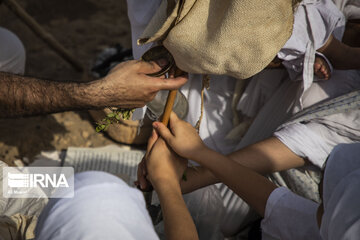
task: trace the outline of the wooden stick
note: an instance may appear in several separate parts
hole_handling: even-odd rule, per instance
[[[21,6],[14,0],[2,0],[4,4],[24,22],[29,28],[49,46],[65,60],[73,67],[79,72],[83,72],[85,68],[83,64],[79,61],[67,50],[48,32],[43,29]]]
[[[177,90],[170,90],[168,96],[164,111],[161,121],[165,126],[167,126],[169,121],[170,116],[175,100],[177,92]],[[145,190],[143,190],[146,204],[148,210],[151,205],[152,199],[152,192],[153,188],[151,186],[149,189]],[[181,75],[183,72],[179,69],[176,66],[174,76],[176,77]]]
[[[165,107],[161,122],[166,126],[168,125],[169,120],[170,116],[175,100],[177,92],[177,90],[170,90],[168,96],[167,101]],[[174,77],[177,77],[183,74],[183,71],[181,70],[175,66],[175,70]]]
[[[161,122],[166,126],[168,125],[169,120],[170,116],[175,100],[177,92],[177,90],[170,90],[168,96],[167,101],[165,107],[164,113],[163,113]],[[142,190],[144,195],[145,200],[147,209],[149,210],[150,206],[151,206],[153,189],[152,187],[148,188],[150,189]]]
[[[168,125],[169,120],[170,116],[175,100],[177,92],[177,90],[171,90],[169,92],[167,100],[161,122],[166,126]]]

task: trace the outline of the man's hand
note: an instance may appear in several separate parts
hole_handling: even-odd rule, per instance
[[[159,71],[160,67],[155,63],[151,63],[140,61],[128,61],[118,65],[104,78],[94,81],[86,83],[70,82],[59,82],[21,76],[13,74],[0,72],[0,118],[25,116],[83,109],[98,109],[106,107],[134,108],[144,106],[147,102],[151,101],[159,90],[168,89],[177,89],[187,82],[186,76],[166,79],[146,76],[146,74]]]
[[[134,61],[129,61],[118,64],[107,76],[102,79],[92,82],[91,87],[91,91],[89,93],[94,101],[96,101],[99,107],[107,106],[125,108],[130,108],[141,107],[153,99],[159,90],[171,90],[179,88],[186,83],[188,77],[184,76],[166,79],[159,77],[153,77],[147,76],[147,74],[156,72],[161,69],[159,65],[154,62],[148,62],[133,60]]]
[[[154,122],[153,126],[161,137],[165,140],[168,145],[179,155],[188,159],[192,159],[195,155],[200,153],[200,151],[206,148],[200,137],[192,125],[178,118],[176,114],[173,111],[170,116],[170,130],[163,124],[159,122]]]

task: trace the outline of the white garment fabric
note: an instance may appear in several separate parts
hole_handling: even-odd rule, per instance
[[[43,198],[8,198],[2,197],[3,189],[3,183],[7,182],[6,178],[3,174],[3,168],[9,166],[0,160],[0,190],[1,194],[0,201],[0,215],[10,216],[9,217],[19,213],[23,215],[30,216],[39,216],[41,211],[48,201],[44,192],[39,188],[31,188],[31,192],[38,196],[43,196]]]
[[[296,9],[294,16],[294,23],[292,35],[277,55],[280,59],[284,60],[283,64],[287,69],[292,80],[302,80],[302,75],[304,68],[304,62],[308,44],[312,42],[314,50],[321,48],[332,34],[336,38],[341,41],[345,28],[345,18],[343,14],[335,5],[331,0],[303,0]]]
[[[262,235],[262,240],[275,239],[283,239],[300,240],[309,239],[314,240],[321,239],[319,229],[317,225],[316,215],[318,204],[312,201],[294,194],[288,189],[284,187],[281,187],[274,190],[270,195],[267,201],[266,205],[264,218],[261,223]]]
[[[316,118],[309,122],[304,122],[291,124],[285,127],[281,127],[273,134],[282,142],[297,155],[307,159],[316,166],[321,167],[334,146],[340,143],[350,143],[360,141],[360,115],[360,111],[350,111],[352,112],[336,114],[322,118]],[[356,89],[360,89],[360,71],[353,70],[347,71],[334,70],[333,76],[328,81],[324,81],[313,83],[310,89],[304,94],[304,107],[308,107],[316,103],[327,99],[331,99]]]
[[[204,119],[200,128],[200,135],[209,146],[222,153],[228,153],[233,150],[234,144],[229,146],[229,142],[219,142],[214,140],[223,138],[232,126],[231,120],[232,118],[231,106],[223,103],[231,101],[236,79],[225,76],[210,76],[210,88],[205,94]],[[137,38],[136,37],[141,35],[148,22],[161,2],[158,0],[128,0],[128,12],[132,30],[132,36],[133,54],[136,59],[140,57],[150,46],[146,45],[142,46],[138,46],[136,42]],[[190,74],[188,83],[183,86],[181,90],[189,102],[189,114],[185,120],[194,125],[195,125],[200,115],[200,104],[201,100],[200,96],[202,75],[198,75]]]
[[[225,76],[210,76],[210,89],[205,91],[204,116],[200,128],[200,136],[204,141],[207,146],[221,153],[226,154],[242,148],[246,146],[270,137],[279,126],[292,116],[296,99],[296,95],[301,85],[301,81],[295,82],[289,81],[285,71],[281,70],[274,74],[273,70],[264,70],[258,77],[257,81],[272,82],[278,87],[274,88],[268,84],[260,84],[253,89],[259,89],[258,86],[268,86],[258,91],[259,96],[264,93],[268,93],[268,89],[272,89],[273,93],[264,98],[252,98],[254,92],[246,88],[247,97],[246,104],[243,99],[239,102],[239,106],[250,106],[251,104],[259,109],[253,111],[251,107],[244,111],[241,107],[237,109],[244,113],[251,112],[257,116],[250,128],[241,141],[232,141],[224,138],[233,127],[232,123],[233,115],[231,104],[235,86],[237,80],[233,78]],[[222,224],[223,231],[228,236],[232,235],[242,228],[240,223],[249,215],[254,215],[250,211],[248,205],[244,202],[224,185],[220,184],[218,186],[224,202],[225,210],[225,215],[223,219],[213,219]],[[188,83],[181,90],[189,102],[189,113],[186,119],[190,124],[195,125],[200,115],[200,104],[201,100],[200,95],[202,76],[190,74]],[[152,9],[151,11],[158,6],[159,1],[149,0],[138,1],[128,0],[130,24],[133,26],[132,15],[144,16],[148,16],[148,9]],[[304,106],[315,103],[320,99],[315,95],[305,93],[304,98]],[[136,39],[133,37],[134,54],[141,56],[143,50],[136,46]],[[313,85],[317,88],[324,88],[332,81],[325,81],[323,85],[313,84],[307,92],[312,92]],[[282,186],[288,186],[286,182],[279,176],[276,182]],[[143,29],[139,28],[131,28],[136,31],[132,36],[139,36]],[[337,86],[332,86],[331,91],[338,91],[342,92],[343,87]],[[310,192],[316,192],[317,187],[317,183],[313,181]],[[354,84],[345,84],[347,91],[351,91]],[[313,199],[318,199],[317,193],[313,196],[305,196]],[[146,22],[140,23],[136,22],[137,26],[145,26]],[[194,194],[195,198],[203,199]],[[345,71],[341,77],[347,74]],[[326,93],[331,90],[323,90]],[[251,84],[255,77],[249,82]],[[254,103],[260,99],[261,102]],[[274,76],[278,74],[278,78]],[[216,217],[217,213],[213,213]]]
[[[130,240],[151,239],[159,239],[155,232],[149,215],[146,209],[144,199],[142,194],[139,190],[130,187],[118,177],[104,172],[83,172],[75,175],[75,194],[74,198],[55,198],[51,199],[42,212],[39,218],[35,233],[37,240],[52,240],[75,239],[81,240],[102,239],[126,239]],[[66,191],[60,193],[60,196],[65,196],[70,193]]]
[[[25,59],[26,59],[24,46],[16,35],[8,30],[0,27],[0,71],[4,72],[8,72],[16,74],[24,74],[25,68]]]
[[[132,42],[133,55],[134,59],[139,59],[146,50],[148,50],[151,44],[141,46],[137,45],[136,40],[140,38],[141,35],[148,23],[154,15],[162,0],[132,0],[128,2],[128,16],[131,24]]]
[[[360,210],[359,206],[360,192],[360,143],[354,144],[342,144],[335,147],[329,158],[325,169],[323,191],[323,197],[324,213],[320,230],[321,235],[323,239],[330,240],[344,239],[351,240],[359,239],[360,235]]]
[[[333,1],[338,8],[343,12],[347,20],[348,19],[360,19],[360,1],[356,0],[333,0]]]
[[[320,229],[319,230],[316,218],[318,204],[295,194],[286,188],[281,187],[274,190],[270,195],[266,204],[265,215],[261,223],[262,233],[262,239],[290,239],[294,240],[311,239],[335,240],[343,239],[352,240],[359,239],[360,233],[360,211],[359,207],[360,189],[360,143],[355,143],[351,144],[341,144],[335,147],[331,153],[327,162],[323,182],[323,200],[324,212]]]
[[[236,81],[234,78],[225,76],[210,76],[210,89],[205,91],[204,96],[205,100],[204,104],[204,114],[199,133],[206,145],[215,150],[224,154],[232,152],[236,146],[236,142],[225,140],[225,136],[232,128],[232,111],[231,104],[225,103],[231,103]],[[191,213],[195,218],[195,225],[200,226],[210,225],[209,218],[212,222],[212,228],[206,227],[197,229],[201,239],[211,240],[212,239],[223,239],[218,227],[222,222],[224,226],[231,225],[235,221],[227,222],[222,220],[221,217],[214,217],[219,215],[219,211],[223,209],[224,205],[218,205],[218,201],[212,201],[201,194],[216,191],[215,195],[220,194],[218,189],[213,188],[206,190],[201,190],[191,193],[186,196],[186,202],[192,204],[197,201],[203,202],[206,201],[206,205],[216,203],[212,208],[213,212],[209,210],[206,214]],[[200,117],[201,111],[201,98],[200,94],[202,82],[202,75],[197,75],[189,74],[189,81],[180,89],[189,102],[189,113],[185,120],[194,126]],[[158,6],[159,2],[155,0],[147,0],[139,1],[128,0],[129,16],[131,25],[142,26],[146,26],[146,22],[141,23],[134,21],[133,24],[134,15],[148,15],[147,9],[153,9]],[[136,38],[131,39],[134,47],[133,52],[136,57],[141,56],[146,49],[136,45]],[[144,31],[137,27],[132,28],[134,31],[133,36],[138,36]],[[232,205],[234,202],[230,199],[223,203]],[[220,191],[225,194],[230,191]],[[139,8],[139,2],[143,5]],[[188,209],[194,209],[190,205]],[[144,114],[144,111],[138,115]]]

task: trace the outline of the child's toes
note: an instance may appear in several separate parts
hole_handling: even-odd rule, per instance
[[[328,80],[329,78],[329,72],[330,72],[328,68],[324,65],[322,65],[321,70],[321,71],[323,75],[323,79]]]
[[[318,63],[314,63],[314,73],[317,77],[322,79],[324,77],[322,71],[321,73],[321,69],[322,65]]]
[[[314,63],[314,72],[315,76],[316,76],[321,79],[323,79],[325,77],[321,69],[322,69],[322,65],[318,63]]]

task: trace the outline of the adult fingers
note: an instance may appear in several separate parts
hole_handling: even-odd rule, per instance
[[[149,74],[151,73],[155,73],[161,70],[161,68],[158,63],[154,62],[137,61],[137,63],[136,64],[139,69],[139,73]]]
[[[178,89],[185,84],[188,80],[188,76],[187,75],[184,75],[176,77],[173,78],[159,79],[158,84],[160,86],[158,86],[160,90],[173,90]]]
[[[144,76],[146,77],[146,81],[143,83],[147,85],[152,91],[153,92],[157,92],[161,90],[176,90],[183,86],[188,80],[187,76],[181,76],[174,78],[166,78],[156,77]]]

